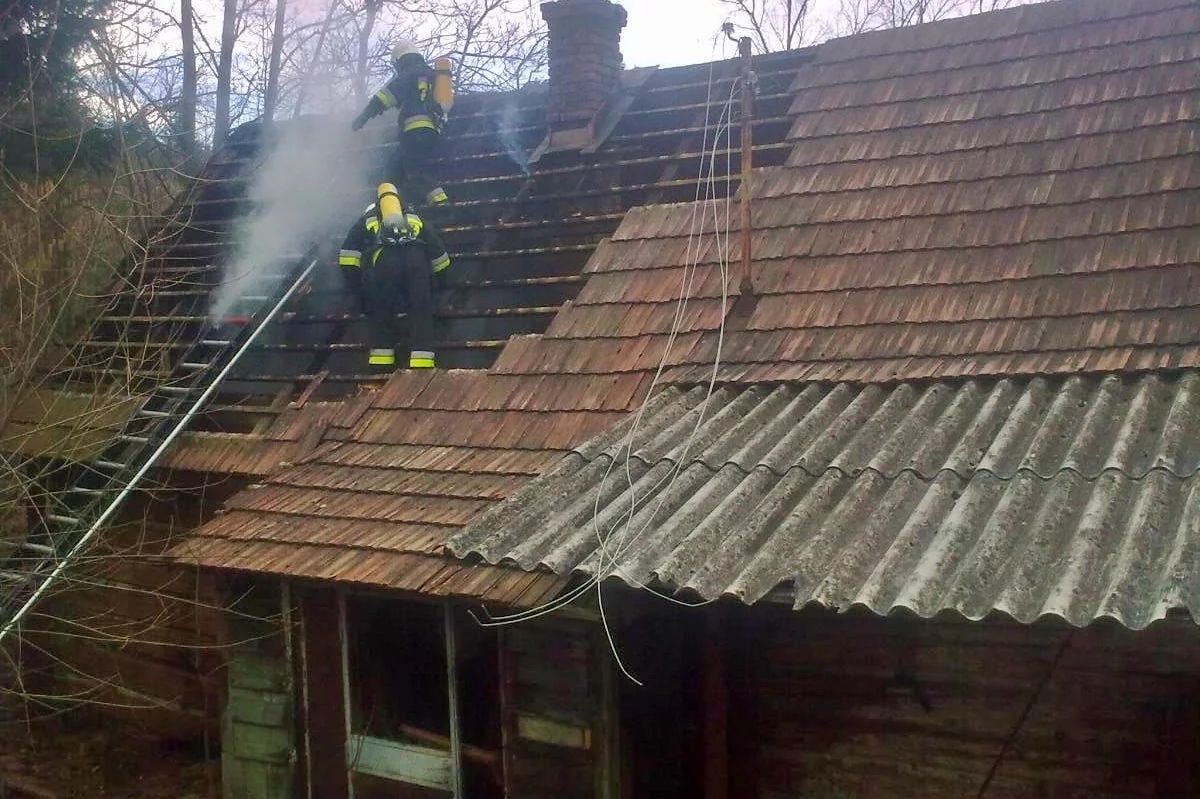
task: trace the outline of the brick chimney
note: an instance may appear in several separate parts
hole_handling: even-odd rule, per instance
[[[557,0],[541,4],[541,12],[549,30],[549,91],[547,111],[547,121],[552,130],[569,130],[590,129],[594,120],[619,84],[623,68],[620,47],[621,30],[627,22],[626,9],[607,0]]]

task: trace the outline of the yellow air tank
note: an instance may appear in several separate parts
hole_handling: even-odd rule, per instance
[[[449,58],[442,57],[435,60],[434,99],[448,115],[453,105],[454,99],[452,80],[451,62]]]
[[[383,224],[393,229],[400,229],[405,226],[406,218],[398,192],[394,184],[390,183],[383,183],[378,186],[377,195],[380,218]]]

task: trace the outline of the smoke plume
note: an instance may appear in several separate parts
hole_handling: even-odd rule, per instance
[[[313,243],[327,244],[329,239],[341,235],[366,204],[360,199],[370,194],[371,152],[364,149],[372,142],[363,134],[355,134],[342,116],[315,116],[279,123],[270,131],[266,158],[256,171],[247,194],[252,206],[236,232],[235,246],[209,312],[213,322],[218,324],[229,315],[241,315],[259,310],[262,297],[275,295],[293,263]]]
[[[510,99],[497,117],[497,137],[507,154],[522,171],[526,177],[530,177],[529,154],[521,147],[517,131],[519,127],[519,110],[515,100]]]

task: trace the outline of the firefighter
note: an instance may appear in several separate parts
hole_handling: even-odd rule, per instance
[[[428,207],[447,203],[446,191],[431,177],[430,163],[438,154],[442,129],[454,95],[449,85],[449,70],[440,64],[436,72],[411,42],[401,41],[393,46],[392,61],[395,74],[386,86],[378,91],[351,125],[356,132],[371,119],[390,108],[399,108],[400,139],[396,159],[391,166],[394,174],[401,177],[407,197],[421,197]]]
[[[378,186],[377,201],[368,207],[348,232],[339,255],[339,264],[352,292],[357,295],[362,311],[367,317],[371,340],[368,364],[370,371],[391,372],[395,367],[395,345],[399,337],[397,314],[405,313],[410,322],[409,369],[432,368],[436,365],[433,345],[434,323],[434,280],[441,279],[450,263],[450,257],[435,230],[415,214],[405,212],[394,184],[385,183]]]

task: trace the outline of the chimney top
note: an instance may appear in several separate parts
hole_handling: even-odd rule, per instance
[[[552,130],[587,129],[619,85],[623,67],[620,49],[621,30],[627,23],[627,10],[609,0],[558,0],[541,4],[541,12],[549,31],[549,75],[548,122]]]
[[[624,27],[627,22],[627,13],[625,8],[608,0],[555,0],[551,2],[545,2],[541,4],[541,11],[544,19],[552,26],[557,19],[565,17],[595,16],[599,21],[610,21],[616,24],[618,29]]]

